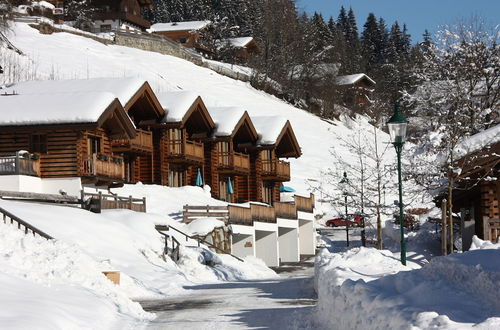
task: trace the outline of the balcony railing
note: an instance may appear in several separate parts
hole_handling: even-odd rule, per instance
[[[287,219],[297,219],[297,208],[295,203],[274,202],[273,205],[275,209],[276,215],[277,217]]]
[[[151,153],[153,150],[153,143],[152,132],[139,129],[136,129],[136,137],[132,139],[118,139],[112,141],[113,151],[116,152],[138,152]]]
[[[231,151],[229,152],[219,152],[218,157],[218,165],[219,169],[224,170],[228,172],[248,172],[250,168],[250,164],[249,155]]]
[[[261,175],[265,178],[283,181],[290,181],[290,163],[285,161],[277,160],[264,160],[262,166],[263,170]]]
[[[124,169],[123,158],[114,156],[92,154],[88,159],[84,160],[83,167],[83,176],[100,176],[115,179],[125,179],[125,173]]]
[[[176,161],[180,162],[185,161],[190,161],[203,162],[204,156],[203,143],[187,140],[168,140],[167,143],[167,149],[168,151],[167,158],[172,161]]]
[[[294,198],[297,209],[297,211],[312,213],[314,209],[315,203],[315,199],[314,194],[310,194],[310,197],[306,197],[295,195]]]
[[[36,176],[40,176],[40,159],[32,159],[29,157],[26,158],[18,154],[10,156],[0,156],[0,175],[21,175]]]

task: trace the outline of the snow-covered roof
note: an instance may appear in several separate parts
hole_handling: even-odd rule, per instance
[[[56,8],[55,7],[53,4],[46,1],[40,1],[38,2],[33,2],[32,5],[35,6],[39,6],[48,9],[52,10]]]
[[[252,116],[251,119],[256,129],[259,136],[258,144],[263,145],[272,145],[276,143],[278,138],[287,122],[286,118],[278,116]]]
[[[231,45],[232,46],[238,48],[243,48],[247,46],[248,44],[249,43],[254,40],[253,37],[239,37],[235,38],[229,38],[228,40]]]
[[[5,126],[35,125],[42,124],[61,124],[84,123],[96,123],[107,108],[115,101],[116,97],[112,93],[106,92],[72,92],[70,93],[36,94],[16,95],[4,95],[0,96],[0,125]]]
[[[179,22],[159,23],[153,24],[150,28],[151,31],[158,32],[163,32],[186,31],[194,31],[202,29],[208,26],[212,22],[207,20],[208,21],[191,21]]]
[[[60,93],[91,92],[107,92],[112,93],[124,107],[143,85],[146,81],[139,78],[94,78],[90,79],[60,80],[37,80],[18,83],[4,90],[0,90],[0,94],[4,92],[21,94],[25,95],[30,94],[49,94]]]
[[[165,117],[163,118],[163,122],[181,122],[186,114],[187,112],[199,96],[198,94],[193,92],[187,91],[174,91],[172,92],[164,92],[156,94],[159,101],[166,113]]]
[[[363,73],[359,73],[357,74],[339,76],[336,78],[335,83],[337,85],[347,85],[354,84],[359,81],[366,78],[369,81],[373,84],[377,83],[365,74]]]
[[[497,125],[469,137],[457,144],[455,151],[455,158],[457,159],[469,154],[480,150],[496,143],[500,143],[500,124]]]
[[[209,107],[208,110],[216,125],[213,135],[216,136],[230,136],[233,132],[236,126],[246,112],[243,108],[237,107]]]

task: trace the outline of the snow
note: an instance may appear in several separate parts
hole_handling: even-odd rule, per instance
[[[59,80],[38,80],[22,82],[1,90],[2,93],[15,93],[24,95],[55,94],[67,93],[102,92],[107,92],[113,94],[121,103],[125,107],[131,99],[144,84],[145,80],[133,77],[125,77],[123,78],[103,78],[81,79]]]
[[[36,7],[37,5],[44,8],[52,10],[55,9],[55,6],[52,4],[46,1],[40,1],[38,2],[34,2],[32,5]]]
[[[204,236],[213,231],[214,229],[224,227],[225,225],[223,221],[211,217],[209,218],[199,218],[194,220],[187,225],[188,230],[193,234],[196,235]]]
[[[287,121],[286,117],[274,116],[252,116],[251,119],[259,135],[259,139],[258,143],[261,145],[271,145],[275,144]]]
[[[165,118],[162,120],[165,122],[181,122],[188,111],[194,103],[199,96],[199,95],[193,92],[187,91],[175,91],[173,92],[165,92],[157,93],[156,95],[159,101],[163,108],[166,112]]]
[[[179,22],[159,23],[154,24],[150,27],[150,31],[157,32],[162,32],[185,31],[195,31],[200,30],[208,26],[212,22],[208,21],[187,21],[183,22]]]
[[[354,84],[360,80],[365,79],[366,79],[373,84],[377,83],[365,74],[363,73],[357,73],[359,74],[346,75],[342,76],[338,76],[335,81],[336,85],[349,85]]]
[[[24,125],[47,124],[80,123],[96,123],[104,112],[116,98],[113,94],[106,92],[72,92],[69,93],[33,94],[11,95],[0,95],[0,125]]]
[[[455,149],[455,157],[456,159],[485,148],[496,143],[500,142],[500,124],[497,125],[473,135],[458,143]]]
[[[500,293],[496,290],[500,275],[500,264],[492,261],[500,259],[500,250],[496,249],[471,251],[446,257],[436,257],[421,268],[410,262],[408,268],[399,264],[389,251],[379,251],[375,249],[355,248],[348,252],[337,254],[323,250],[317,257],[317,285],[318,299],[317,316],[320,323],[327,328],[335,328],[402,329],[406,328],[419,329],[438,328],[442,329],[487,328],[496,328],[500,326],[500,298]]]
[[[213,133],[214,137],[227,136],[232,135],[236,126],[246,112],[243,108],[234,106],[235,107],[217,107],[207,106],[209,112],[213,119],[216,124],[216,127]]]
[[[231,45],[232,46],[238,48],[243,48],[247,46],[247,44],[254,40],[253,37],[238,37],[236,38],[229,38],[228,40]]]

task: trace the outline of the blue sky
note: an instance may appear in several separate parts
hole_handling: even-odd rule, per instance
[[[423,32],[426,28],[432,33],[436,32],[439,26],[456,23],[459,18],[469,18],[475,14],[485,19],[488,24],[492,26],[500,24],[500,0],[349,0],[297,0],[297,5],[300,11],[304,10],[308,13],[321,12],[326,20],[332,15],[336,20],[339,13],[340,7],[343,6],[348,10],[352,6],[358,23],[358,29],[361,33],[364,24],[369,13],[373,12],[377,18],[383,17],[389,27],[396,20],[401,24],[406,23],[412,38],[412,42],[420,41]]]

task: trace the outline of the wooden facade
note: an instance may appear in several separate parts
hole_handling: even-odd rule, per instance
[[[120,0],[116,1],[104,0],[91,0],[90,2],[95,11],[91,14],[94,21],[102,21],[103,24],[100,25],[100,32],[108,32],[112,29],[110,24],[108,29],[107,21],[125,21],[143,30],[148,29],[152,24],[142,16],[143,10],[152,8],[152,0]]]
[[[116,98],[113,103],[106,109],[102,109],[103,113],[98,122],[77,124],[73,123],[63,124],[65,123],[38,125],[2,126],[0,130],[0,158],[11,156],[20,150],[26,150],[39,161],[39,171],[33,175],[45,178],[82,177],[82,183],[90,183],[98,185],[107,185],[124,181],[124,171],[123,158],[113,153],[111,145],[112,138],[133,139],[136,134],[132,123]]]
[[[500,178],[500,141],[480,150],[467,155],[456,161],[455,165],[463,169],[456,179],[456,186],[454,190],[453,203],[453,212],[461,212],[464,221],[474,221],[475,234],[484,239],[490,239],[489,228],[484,224],[493,219],[500,219],[500,180],[492,178]]]
[[[200,52],[206,54],[211,54],[214,52],[204,44],[203,39],[204,34],[210,22],[184,22],[160,23],[156,26],[160,26],[164,24],[170,25],[168,29],[163,29],[161,28],[155,29],[155,25],[151,26],[155,33],[161,35],[170,39],[173,41],[178,43],[184,47],[189,48],[195,49]],[[190,23],[195,23],[196,27]]]

